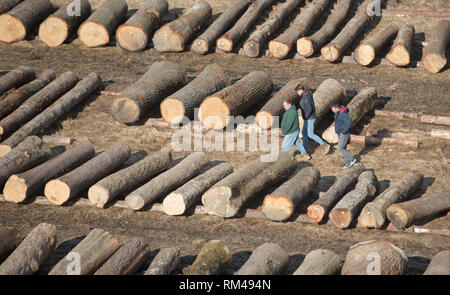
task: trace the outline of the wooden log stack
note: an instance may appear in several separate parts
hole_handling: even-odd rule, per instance
[[[184,275],[218,275],[223,273],[227,268],[231,261],[231,253],[226,245],[222,241],[218,240],[211,240],[204,245],[200,251],[192,265],[184,269],[183,272]]]
[[[447,63],[446,51],[447,47],[450,42],[450,19],[445,19],[439,21],[436,26],[431,37],[431,39],[426,47],[424,48],[422,60],[422,64],[424,69],[431,73],[437,73],[445,67]]]
[[[234,275],[282,275],[287,268],[289,264],[289,254],[282,248],[278,244],[274,243],[266,243],[257,247],[249,258],[246,262]]]
[[[397,66],[406,66],[410,64],[413,44],[415,31],[413,24],[404,24],[400,29],[395,40],[389,52],[387,53],[386,58],[388,61]]]
[[[18,87],[31,81],[35,79],[35,75],[34,71],[30,68],[26,66],[21,66],[16,68],[1,76],[0,77],[0,100],[2,100],[1,96],[10,90]]]

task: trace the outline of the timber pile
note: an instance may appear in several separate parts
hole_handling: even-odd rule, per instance
[[[16,88],[35,79],[35,75],[34,71],[30,68],[26,66],[21,66],[16,68],[1,76],[0,77],[0,97],[11,89]]]
[[[158,30],[155,33],[152,40],[156,50],[160,52],[179,52],[184,51],[186,45],[197,31],[198,32],[207,22],[211,18],[212,10],[208,3],[201,1],[197,2],[188,10],[184,14],[174,21],[163,26]]]
[[[410,64],[413,44],[415,31],[413,24],[406,24],[401,27],[398,33],[396,38],[394,41],[393,45],[390,50],[386,56],[386,59],[391,63],[397,66],[406,66]]]
[[[438,22],[429,42],[427,46],[424,48],[422,60],[422,64],[425,70],[432,73],[437,73],[445,67],[447,63],[446,51],[447,47],[450,42],[450,20],[446,19]]]
[[[399,26],[392,24],[375,33],[375,34],[356,48],[353,54],[355,61],[364,66],[368,66],[375,58],[378,52],[386,46],[390,41],[394,39],[397,34],[399,30]]]
[[[246,262],[234,275],[279,275],[284,273],[289,264],[289,254],[282,248],[278,244],[274,243],[266,243],[257,247],[249,258]]]
[[[211,240],[204,245],[197,256],[193,264],[183,270],[183,275],[218,275],[223,273],[227,268],[231,261],[231,253],[226,245],[222,241],[218,240]]]
[[[338,255],[331,251],[326,249],[317,249],[308,253],[305,257],[302,263],[292,275],[339,275],[343,264],[343,261]]]

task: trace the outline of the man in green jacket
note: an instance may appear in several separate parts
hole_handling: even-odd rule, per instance
[[[294,144],[302,156],[300,160],[307,160],[311,159],[310,155],[306,151],[304,147],[299,138],[299,133],[300,131],[299,126],[298,113],[296,108],[288,98],[283,101],[283,105],[285,112],[282,118],[281,127],[282,132],[285,136],[282,145],[282,151],[289,152],[291,148]]]

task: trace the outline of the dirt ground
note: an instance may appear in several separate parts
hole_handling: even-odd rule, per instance
[[[63,206],[59,207],[32,204],[22,205],[0,203],[0,224],[15,225],[24,237],[38,223],[47,222],[57,225],[59,247],[39,272],[46,273],[53,264],[73,247],[90,229],[98,227],[112,232],[123,241],[132,236],[141,235],[149,237],[155,249],[166,246],[179,246],[184,256],[180,268],[191,263],[205,241],[222,238],[234,254],[230,272],[237,270],[247,259],[251,251],[264,242],[277,242],[290,253],[292,260],[287,273],[292,273],[301,262],[305,254],[314,249],[325,248],[332,250],[344,258],[349,247],[358,242],[374,239],[388,240],[404,250],[410,259],[408,274],[422,274],[434,254],[450,248],[450,237],[433,235],[353,228],[343,231],[328,225],[317,225],[295,222],[277,223],[266,220],[242,218],[227,219],[206,215],[194,215],[174,217],[155,212],[139,212],[113,207],[103,210],[92,208]],[[104,48],[86,49],[76,40],[55,49],[50,49],[34,38],[10,45],[0,44],[0,73],[26,64],[40,73],[44,68],[52,68],[59,74],[71,70],[81,77],[95,71],[102,77],[105,91],[119,92],[138,79],[153,62],[164,60],[175,61],[185,66],[190,76],[195,76],[208,64],[215,62],[223,68],[232,80],[241,78],[250,71],[263,70],[271,76],[275,85],[279,87],[295,78],[308,77],[314,90],[327,78],[337,79],[346,87],[349,99],[367,85],[379,88],[380,101],[378,109],[450,116],[450,72],[449,68],[438,74],[430,74],[417,67],[399,68],[382,65],[367,67],[351,64],[330,64],[317,58],[305,60],[291,59],[280,61],[267,57],[252,59],[234,54],[213,53],[205,56],[199,56],[190,52],[178,53],[159,53],[151,48],[137,54],[125,52],[112,44]],[[395,120],[371,115],[352,131],[356,134],[416,138],[422,143],[418,150],[392,144],[373,147],[365,147],[354,144],[349,145],[349,150],[368,168],[374,168],[383,190],[403,176],[406,172],[416,169],[424,173],[425,179],[421,189],[413,197],[450,189],[450,141],[429,137],[431,129],[450,129],[445,126],[424,125],[410,120]],[[90,140],[99,152],[119,141],[129,144],[135,152],[142,150],[150,154],[170,142],[172,135],[176,130],[145,125],[146,118],[137,124],[129,126],[115,122],[109,114],[109,108],[113,97],[97,94],[78,107],[62,120],[42,133],[74,137],[77,143]],[[317,145],[311,143],[312,163],[320,170],[322,177],[318,188],[308,202],[299,208],[297,214],[305,212],[305,208],[317,198],[320,191],[326,191],[336,178],[346,173],[337,166],[342,165],[342,156],[336,152],[324,158],[314,151]],[[414,22],[419,38],[428,37],[437,20],[429,17],[385,16],[375,30],[390,22],[404,23]],[[397,0],[388,2],[388,9],[402,9],[450,11],[450,3],[446,1]],[[228,161],[236,169],[257,158],[260,153],[244,152],[207,152],[212,160]],[[167,20],[181,12],[180,8],[190,7],[195,1],[169,1],[171,13]],[[450,229],[450,217],[445,216],[426,224],[431,228]],[[210,1],[215,16],[229,5],[230,1]],[[316,129],[319,135],[331,122],[331,115]],[[264,195],[260,194],[249,206],[256,209],[261,203]],[[190,152],[174,152],[175,158],[185,157]],[[142,1],[128,1],[131,8],[137,8]],[[147,117],[160,117],[157,110]],[[365,36],[370,35],[375,29],[365,30]],[[92,1],[95,7],[99,1]]]

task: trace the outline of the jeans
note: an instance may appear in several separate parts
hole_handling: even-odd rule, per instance
[[[307,120],[304,120],[304,122],[302,130],[302,135],[303,145],[305,149],[307,148],[308,138],[308,137],[312,139],[321,145],[325,144],[324,143],[324,141],[318,136],[314,133],[314,128],[315,118]]]
[[[338,139],[338,145],[337,149],[344,157],[345,164],[346,163],[350,162],[354,160],[353,156],[346,150],[346,147],[350,137],[350,134],[344,134],[340,133]]]
[[[282,150],[286,152],[289,152],[293,144],[294,146],[294,143],[297,149],[302,155],[306,155],[307,153],[301,142],[299,138],[299,132],[301,131],[296,131],[292,133],[291,134],[285,135],[284,139],[282,143]]]

